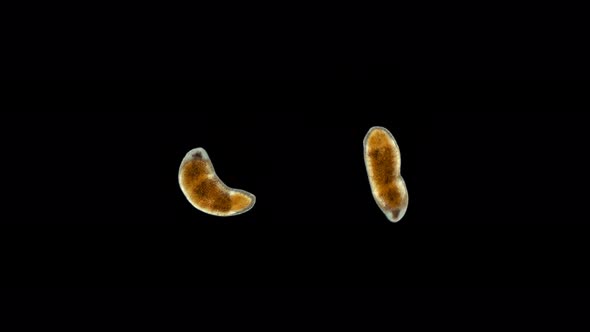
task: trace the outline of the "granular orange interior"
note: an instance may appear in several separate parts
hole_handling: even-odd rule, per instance
[[[252,204],[252,198],[244,194],[239,192],[236,192],[231,195],[231,206],[232,204],[231,210],[236,211],[238,211],[246,208],[250,205]]]
[[[399,154],[390,136],[384,131],[379,129],[375,129],[368,138],[367,145],[367,152],[369,160],[369,165],[371,172],[371,180],[374,189],[378,195],[388,207],[395,207],[399,206],[403,203],[404,193],[403,183],[399,182],[399,169],[397,169]]]

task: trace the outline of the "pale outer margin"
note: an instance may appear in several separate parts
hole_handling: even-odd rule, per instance
[[[207,152],[202,148],[195,148],[188,152],[183,159],[180,166],[179,171],[179,176],[178,176],[180,188],[187,199],[195,208],[205,213],[216,216],[221,217],[227,217],[236,216],[247,212],[253,208],[256,202],[256,196],[246,191],[232,188],[228,186],[218,177],[216,173],[212,162]],[[182,184],[182,169],[187,162],[193,160],[192,155],[196,153],[200,153],[203,159],[209,161],[209,165],[211,168],[211,173],[209,176],[209,178],[217,177],[218,181],[224,188],[230,192],[230,196],[233,193],[242,193],[252,198],[252,203],[246,208],[242,211],[237,213],[224,214],[205,210],[201,208],[189,199],[189,195],[186,191]]]
[[[401,153],[399,147],[395,138],[391,132],[386,128],[378,126],[373,126],[368,132],[365,137],[363,142],[364,158],[372,194],[377,204],[382,211],[386,216],[388,220],[395,223],[399,222],[404,217],[408,207],[409,203],[409,196],[405,182],[401,174]],[[399,156],[398,160],[399,164],[397,165],[400,170],[399,180],[401,181],[406,189],[407,202],[406,206],[402,207],[399,218],[397,220],[393,218],[393,214],[388,210],[383,208],[384,204],[379,199],[373,186],[371,179],[372,176],[369,165],[369,160],[367,151],[367,147],[368,139],[374,130],[381,130],[388,134],[397,150],[399,152]]]

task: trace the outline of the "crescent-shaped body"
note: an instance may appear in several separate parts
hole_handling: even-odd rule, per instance
[[[190,203],[196,208],[201,211],[214,216],[226,217],[238,215],[247,212],[254,206],[256,199],[254,195],[243,190],[235,189],[228,187],[217,175],[207,152],[202,148],[196,148],[187,153],[182,162],[179,171],[179,183],[182,191]]]

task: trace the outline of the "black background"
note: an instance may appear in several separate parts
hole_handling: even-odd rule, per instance
[[[587,252],[585,206],[584,148],[586,123],[578,103],[561,90],[537,86],[432,86],[375,82],[363,85],[335,84],[190,83],[180,82],[126,83],[69,83],[15,85],[4,90],[12,99],[4,116],[5,188],[9,194],[6,216],[2,218],[7,256],[7,285],[26,287],[268,287],[586,287],[584,263]],[[377,124],[392,130],[403,152],[403,173],[411,196],[407,216],[398,224],[389,223],[371,197],[362,157],[362,140],[368,129]],[[250,191],[259,199],[250,212],[234,218],[220,219],[199,212],[187,202],[177,184],[178,165],[187,151],[199,146],[207,149],[220,176],[228,185]]]
[[[579,41],[585,38],[580,34],[586,30],[585,21],[578,13],[582,12],[575,7],[547,6],[537,6],[533,8],[524,4],[513,3],[509,5],[491,6],[487,4],[471,4],[466,6],[458,3],[425,6],[421,3],[408,3],[403,15],[396,18],[393,36],[389,38],[392,52],[399,56],[395,61],[399,65],[401,78],[411,80],[484,80],[577,79],[588,80],[590,69],[584,59],[588,57],[588,49]]]
[[[362,331],[383,316],[392,323],[409,316],[413,326],[477,321],[478,330],[512,319],[546,324],[559,307],[568,313],[556,322],[561,330],[568,319],[585,312],[585,298],[579,287],[587,287],[586,148],[586,87],[581,85],[532,82],[410,84],[410,79],[585,78],[588,72],[576,25],[529,24],[530,11],[500,10],[513,16],[516,24],[506,24],[505,15],[492,15],[491,23],[470,8],[451,9],[461,20],[434,7],[395,19],[395,30],[377,28],[367,32],[358,8],[309,9],[256,8],[248,2],[248,13],[235,5],[215,11],[192,4],[188,7],[74,8],[28,8],[6,23],[1,79],[340,79],[322,82],[224,82],[135,81],[6,83],[2,88],[1,135],[3,212],[0,233],[2,297],[10,307],[5,316],[26,312],[25,322],[74,321],[76,316],[92,326],[109,318],[161,324],[167,331],[176,319],[164,319],[162,307],[171,307],[174,317],[210,318],[218,328],[229,321],[239,324],[274,318],[291,327],[307,318],[328,319]],[[372,200],[362,161],[362,137],[372,125],[385,125],[396,135],[403,153],[403,172],[411,195],[409,211],[401,224],[389,224]],[[197,211],[185,201],[177,185],[178,165],[186,152],[199,145],[207,148],[222,179],[230,185],[252,191],[259,198],[255,208],[243,216],[227,219],[212,218]],[[31,312],[60,312],[43,318]],[[257,314],[233,316],[246,308]],[[364,307],[371,319],[362,319]],[[366,79],[361,83],[342,79]]]
[[[289,4],[285,9],[278,5],[207,3],[188,2],[171,6],[119,4],[115,6],[43,6],[14,11],[14,22],[6,21],[3,60],[0,70],[0,78],[25,80],[32,79],[52,80],[57,79],[222,79],[366,79],[368,75],[367,48],[360,19],[345,13],[349,10],[356,10],[345,5],[327,8],[317,5],[312,8]]]
[[[1,221],[2,295],[7,314],[22,325],[58,322],[76,326],[101,326],[113,320],[164,328],[211,325],[220,328],[258,324],[306,328],[315,321],[361,329],[410,319],[412,326],[441,325],[503,327],[511,321],[527,327],[531,322],[563,328],[586,311],[588,228],[586,218],[586,122],[582,111],[586,106],[580,86],[427,84],[362,83],[285,83],[143,82],[16,83],[3,88],[5,110],[2,114],[3,192],[5,199]],[[403,172],[411,198],[407,216],[398,224],[389,223],[372,199],[362,159],[362,139],[373,125],[384,125],[394,133],[403,152]],[[228,185],[254,192],[259,201],[247,214],[227,219],[213,218],[194,209],[184,198],[177,184],[178,165],[187,151],[198,146],[206,147],[220,176]]]

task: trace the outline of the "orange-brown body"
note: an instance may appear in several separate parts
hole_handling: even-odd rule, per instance
[[[187,154],[182,163],[179,172],[179,181],[181,189],[191,204],[196,208],[206,213],[218,216],[232,216],[244,213],[251,209],[254,205],[256,199],[254,195],[245,191],[231,188],[225,185],[217,176],[211,161],[204,149],[201,148],[192,150]]]
[[[365,137],[364,144],[365,162],[366,166],[372,193],[378,205],[390,221],[397,222],[402,219],[405,214],[408,204],[408,194],[405,182],[401,174],[401,156],[398,145],[393,136],[386,128],[380,127],[373,127]]]

